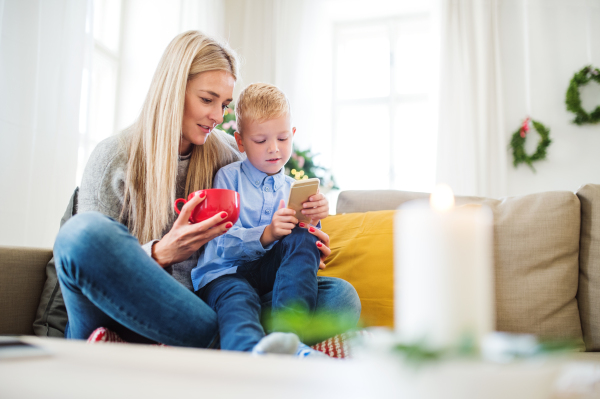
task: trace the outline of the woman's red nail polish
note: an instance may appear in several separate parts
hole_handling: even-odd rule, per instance
[[[221,218],[223,219],[227,217],[227,213],[226,212],[222,212],[221,214]]]
[[[206,194],[203,190],[199,195],[200,198],[204,198],[206,195]]]
[[[225,227],[229,229],[230,228],[234,225],[230,222],[228,222]]]
[[[299,226],[303,228],[304,226],[305,228],[305,224],[303,223],[299,223]]]
[[[316,229],[312,227],[310,228],[309,229],[310,232],[314,232],[315,230]]]
[[[322,243],[321,242],[317,242],[316,244],[318,247],[322,247]]]

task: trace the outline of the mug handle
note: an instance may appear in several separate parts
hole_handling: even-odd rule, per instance
[[[180,198],[176,200],[174,204],[175,212],[176,210],[177,214],[180,214],[181,211],[180,210],[178,207],[179,202],[180,203],[184,203],[182,204],[186,205],[184,204],[188,202],[185,199],[181,198]]]

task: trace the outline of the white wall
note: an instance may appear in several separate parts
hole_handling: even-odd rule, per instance
[[[14,0],[0,2],[0,245],[51,247],[70,196],[75,188],[78,140],[79,105],[84,57],[85,25],[88,2],[80,0]]]
[[[154,73],[163,52],[172,39],[181,32],[192,29],[200,30],[208,34],[223,37],[224,8],[222,0],[183,0],[175,1],[153,0],[125,0],[122,21],[123,29],[120,53],[121,59],[116,109],[116,131],[120,131],[133,123],[138,116]]]
[[[249,84],[257,82],[265,82],[274,84],[284,90],[292,103],[294,123],[300,133],[295,138],[295,142],[303,148],[307,147],[311,141],[310,130],[303,105],[303,90],[310,86],[306,81],[306,69],[302,59],[305,54],[303,45],[308,42],[312,42],[313,36],[307,33],[308,10],[313,10],[317,14],[321,9],[314,0],[296,0],[292,1],[276,0],[225,0],[225,35],[230,45],[238,54],[241,62],[240,77],[234,92],[235,99],[241,90]],[[311,24],[316,28],[315,19],[321,19],[320,15],[316,15]],[[329,68],[325,67],[320,71],[329,75]],[[320,81],[321,77],[313,74],[314,78]]]
[[[516,170],[512,165],[512,153],[507,149],[508,169],[507,175],[508,181],[507,195],[511,196],[551,190],[563,190],[574,191],[581,185],[587,183],[600,183],[600,124],[580,126],[570,123],[574,115],[566,110],[565,95],[571,76],[590,63],[600,68],[600,0],[529,0],[529,44],[531,104],[531,117],[549,127],[553,142],[549,147],[546,160],[534,163],[537,174],[522,163]],[[502,4],[501,27],[501,45],[506,135],[507,148],[511,137],[527,114],[525,75],[523,7],[524,0],[504,0]],[[582,91],[583,105],[588,111],[600,104],[600,85],[592,83]],[[527,140],[528,153],[534,153],[539,138],[537,134],[531,133]]]
[[[298,130],[294,140],[300,149],[310,149],[318,155],[317,163],[332,169],[334,147],[340,143],[334,142],[332,112],[333,71],[333,25],[340,22],[381,19],[387,17],[431,11],[432,0],[268,0],[225,0],[226,16],[224,31],[229,42],[242,58],[241,79],[236,86],[234,99],[243,87],[253,82],[266,82],[275,84],[285,92],[292,104],[294,123]],[[377,123],[372,116],[365,116],[367,126]],[[357,164],[349,167],[364,167]]]

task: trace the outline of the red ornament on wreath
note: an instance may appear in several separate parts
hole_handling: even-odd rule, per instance
[[[531,119],[528,117],[523,121],[520,132],[520,135],[524,140],[526,136],[530,129],[530,123]]]
[[[549,136],[550,130],[540,122],[533,120],[529,117],[526,117],[517,131],[514,132],[511,139],[510,145],[513,155],[513,164],[515,168],[521,163],[526,163],[534,172],[535,170],[532,164],[533,162],[545,159],[546,157],[546,150],[552,141]],[[525,152],[525,141],[528,134],[532,127],[537,131],[540,136],[540,140],[537,147],[536,152],[530,155]]]

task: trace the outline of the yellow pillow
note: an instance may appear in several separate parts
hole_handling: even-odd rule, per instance
[[[393,326],[393,224],[395,211],[375,211],[377,212],[355,213],[330,216],[322,220],[322,230],[330,236],[330,247],[332,252],[326,261],[327,268],[318,273],[322,276],[328,276],[341,278],[352,284],[358,293],[362,306],[361,321],[364,326]]]

